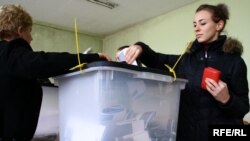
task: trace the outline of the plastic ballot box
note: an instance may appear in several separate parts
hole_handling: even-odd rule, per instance
[[[60,141],[176,141],[176,136],[177,126],[179,107],[180,91],[185,88],[186,80],[178,78],[175,81],[167,72],[163,71],[130,65],[122,63],[101,61],[88,64],[81,71],[77,71],[56,77],[55,79],[58,84],[59,96],[59,117],[60,121],[59,125]]]

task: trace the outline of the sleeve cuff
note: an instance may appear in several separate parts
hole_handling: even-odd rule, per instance
[[[231,106],[233,102],[232,103],[233,99],[233,96],[231,94],[230,97],[228,101],[224,104],[225,103],[218,102],[220,107],[225,108],[227,108]]]

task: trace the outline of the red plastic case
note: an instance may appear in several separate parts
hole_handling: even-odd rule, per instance
[[[221,72],[218,70],[214,68],[210,67],[206,67],[203,72],[203,75],[201,84],[201,88],[205,89],[206,91],[206,85],[205,80],[206,78],[210,78],[216,81],[217,82],[220,80]]]

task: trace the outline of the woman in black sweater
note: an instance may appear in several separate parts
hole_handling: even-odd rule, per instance
[[[204,4],[197,9],[194,20],[194,28],[196,39],[192,44],[188,50],[183,56],[175,69],[177,76],[181,74],[188,80],[186,87],[181,93],[177,137],[177,141],[207,141],[209,138],[208,128],[212,125],[227,125],[231,124],[236,125],[243,125],[243,117],[249,110],[249,101],[248,94],[249,92],[247,76],[247,67],[244,61],[241,57],[243,50],[242,44],[238,40],[222,35],[220,35],[226,24],[227,19],[229,19],[229,13],[226,4],[212,5]],[[138,42],[128,48],[126,56],[126,61],[130,63],[139,58],[139,60],[148,67],[156,68],[168,71],[164,64],[166,64],[173,67],[180,55],[171,55],[158,53],[152,50],[149,46],[142,42]],[[205,79],[206,89],[201,89],[201,84],[204,68],[211,67],[221,71],[221,76],[219,82],[209,78]]]
[[[78,62],[76,54],[62,53],[56,53],[34,52],[29,44],[32,40],[31,32],[32,28],[32,18],[21,6],[11,5],[6,5],[1,7],[0,8],[0,39],[1,37],[0,46],[0,141],[29,141],[32,139],[35,132],[38,120],[42,98],[42,90],[40,85],[37,80],[39,78],[46,78],[69,72],[69,68],[76,66]],[[101,60],[110,60],[110,58],[102,53],[96,54],[80,54],[80,61],[85,63]]]

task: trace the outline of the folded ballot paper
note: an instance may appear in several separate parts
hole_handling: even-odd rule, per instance
[[[125,56],[128,49],[129,48],[125,48],[121,50],[118,54],[118,59],[117,57],[118,60],[116,61],[121,62],[126,62]],[[136,61],[137,60],[133,61],[132,65],[138,66],[136,65],[138,65]]]

